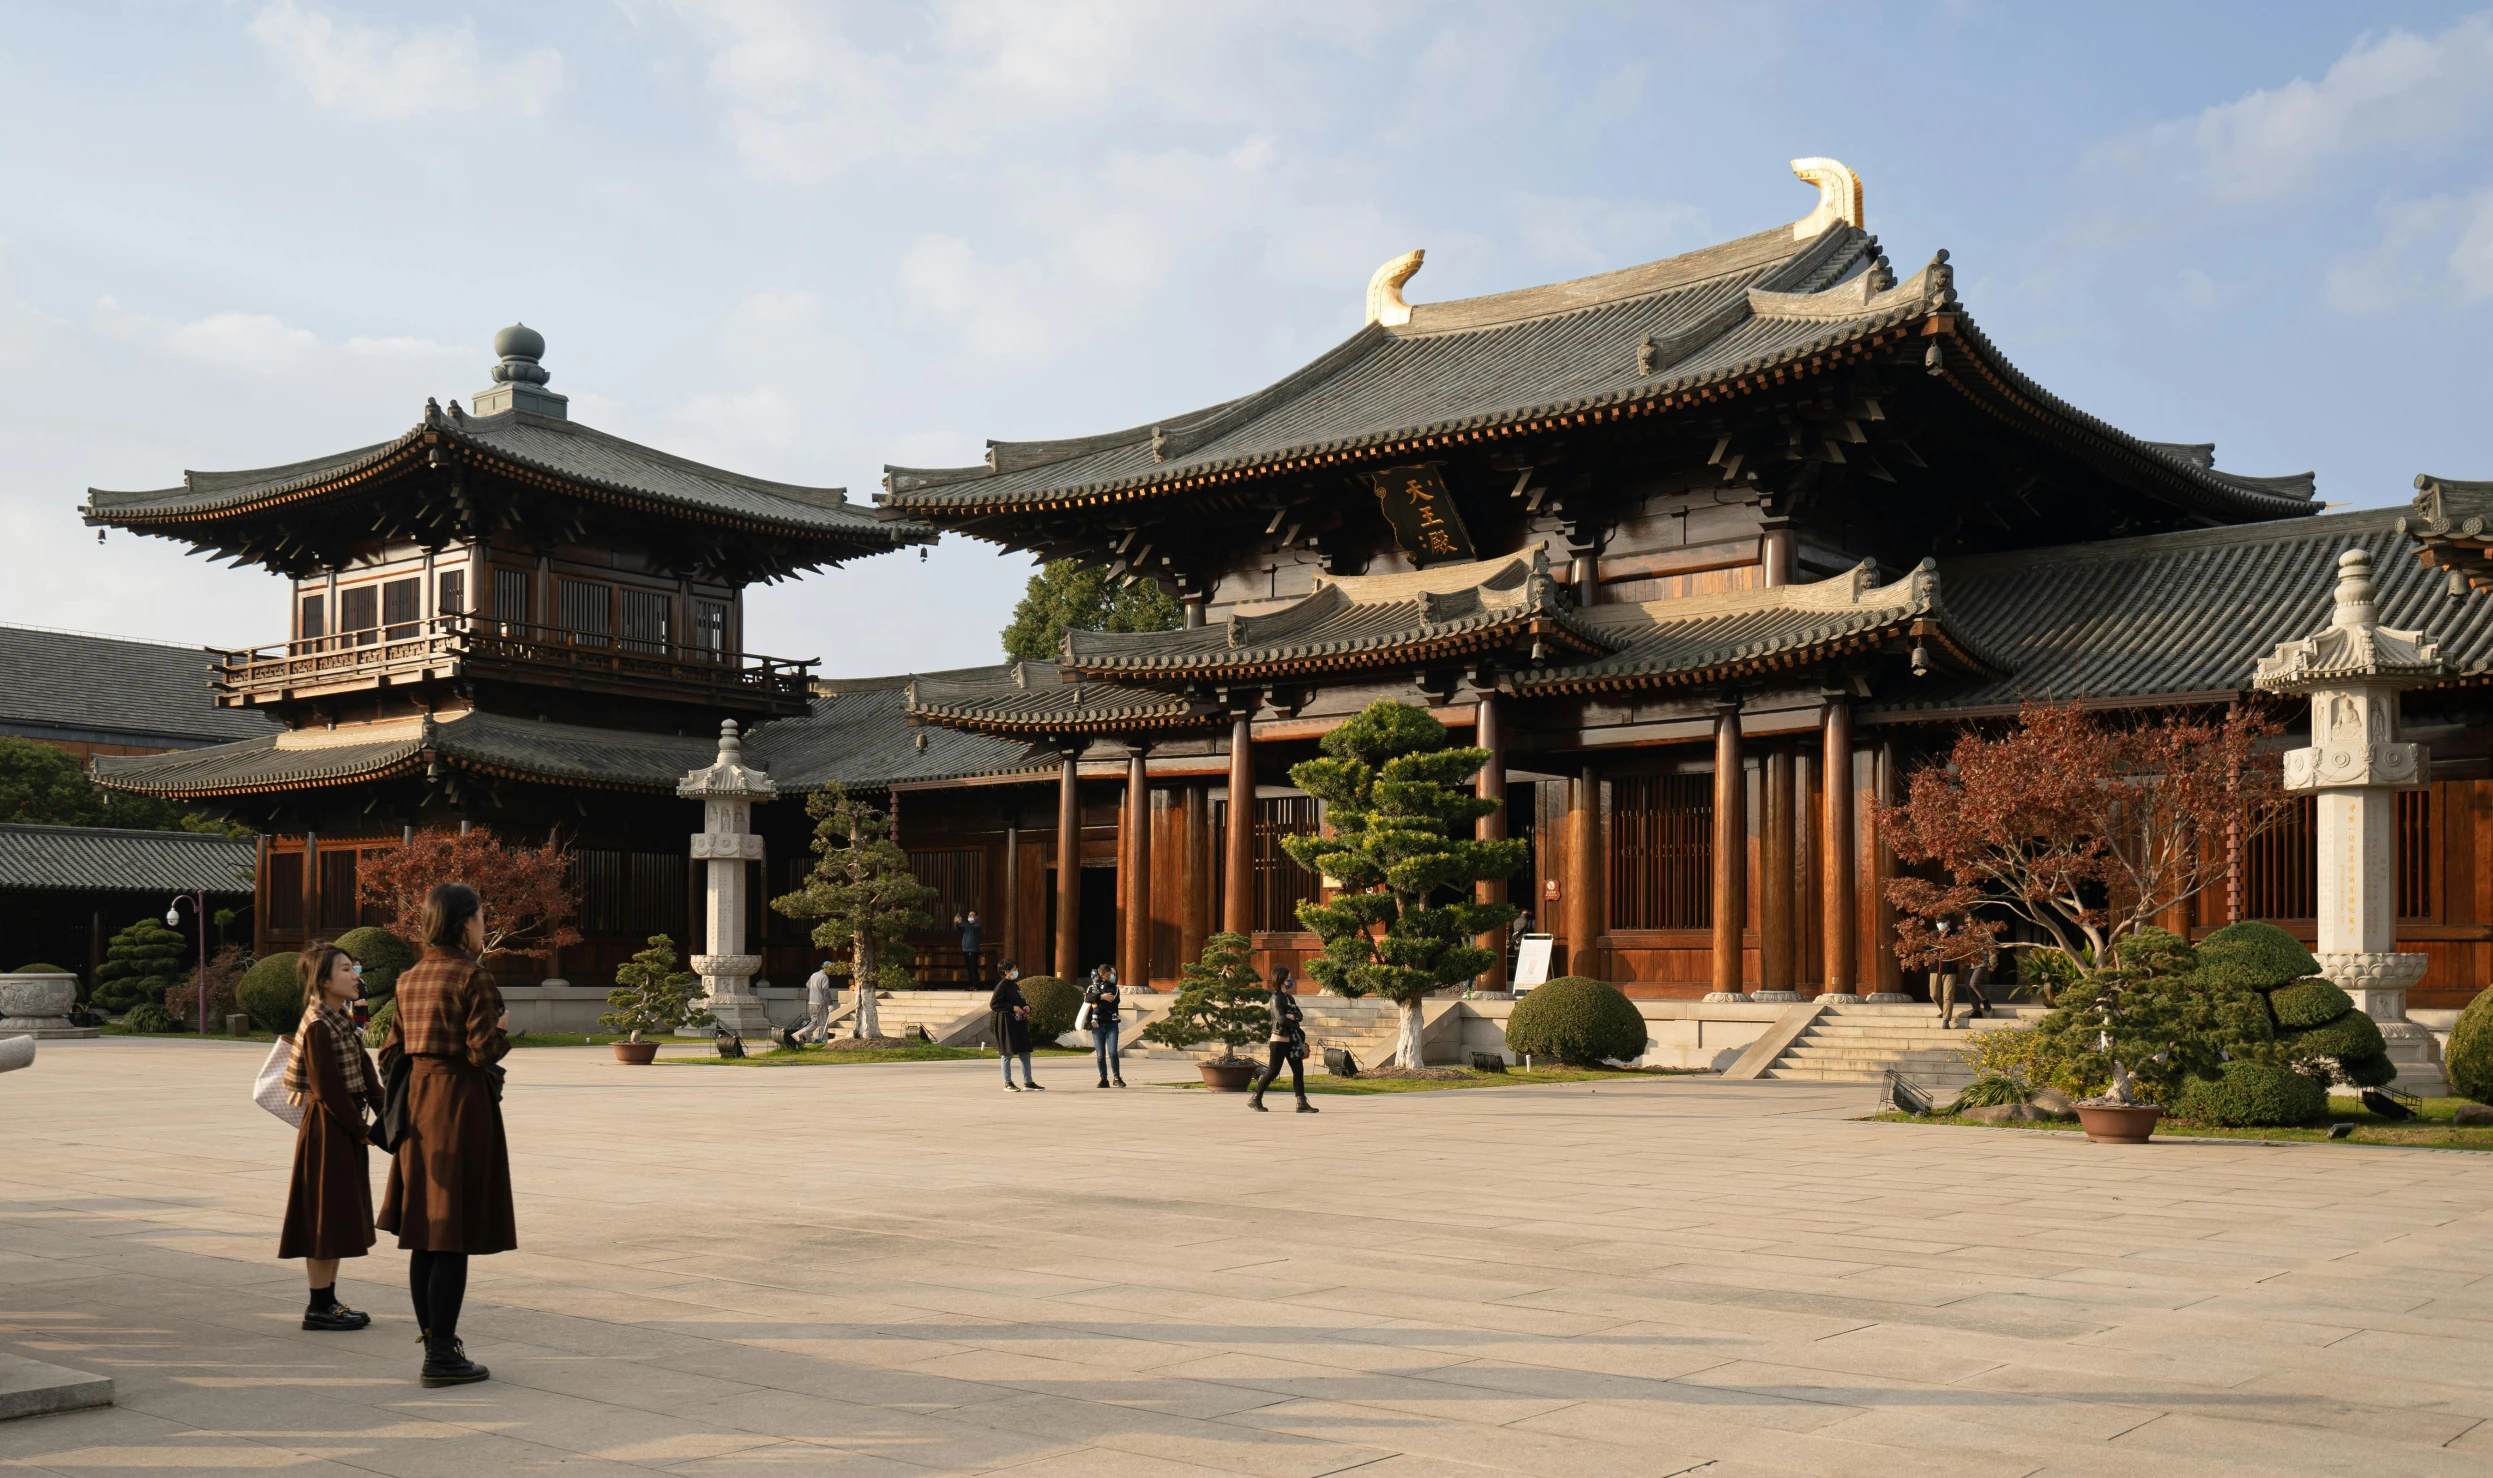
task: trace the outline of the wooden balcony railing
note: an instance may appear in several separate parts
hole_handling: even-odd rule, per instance
[[[248,707],[461,677],[785,713],[802,713],[810,697],[809,660],[798,661],[681,645],[673,642],[494,620],[474,615],[453,615],[220,654],[212,681],[220,707]]]

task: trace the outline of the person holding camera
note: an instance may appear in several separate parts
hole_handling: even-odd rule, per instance
[[[1103,966],[1094,973],[1083,997],[1087,1026],[1092,1036],[1099,1076],[1098,1087],[1102,1089],[1127,1086],[1122,1078],[1120,1049],[1121,995],[1117,974],[1113,966]]]

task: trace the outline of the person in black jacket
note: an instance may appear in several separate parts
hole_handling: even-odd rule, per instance
[[[1262,1100],[1265,1090],[1272,1084],[1285,1061],[1290,1069],[1298,1113],[1319,1112],[1305,1097],[1304,1066],[1307,1048],[1300,1009],[1288,968],[1277,968],[1272,976],[1268,1064],[1254,1088],[1249,1107],[1255,1111],[1268,1112]]]
[[[1016,980],[1009,978],[999,981],[991,994],[990,1007],[993,1017],[993,1031],[1002,1061],[1005,1084],[1008,1091],[1044,1091],[1032,1077],[1032,1036],[1027,1002]],[[1012,1063],[1017,1055],[1022,1065],[1023,1084],[1015,1085],[1012,1075]]]
[[[1114,967],[1104,966],[1093,974],[1083,999],[1089,1009],[1088,1028],[1092,1036],[1099,1075],[1098,1088],[1110,1088],[1112,1077],[1115,1088],[1126,1088],[1121,1073],[1120,1037],[1120,989]]]

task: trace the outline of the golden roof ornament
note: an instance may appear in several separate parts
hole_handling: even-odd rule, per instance
[[[1840,162],[1830,158],[1814,157],[1791,160],[1790,168],[1797,177],[1819,188],[1820,198],[1814,210],[1792,226],[1793,240],[1809,240],[1835,224],[1845,224],[1860,230],[1864,225],[1863,189],[1859,176]]]
[[[1422,267],[1425,249],[1414,249],[1384,263],[1373,274],[1368,288],[1366,306],[1366,323],[1393,327],[1408,325],[1412,310],[1402,297],[1402,286]]]

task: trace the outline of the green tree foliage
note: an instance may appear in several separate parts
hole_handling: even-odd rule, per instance
[[[262,958],[245,971],[236,989],[238,1002],[259,1029],[290,1036],[301,1019],[305,1007],[304,994],[299,978],[299,952],[287,951]]]
[[[1269,992],[1251,961],[1251,942],[1242,933],[1220,932],[1207,939],[1201,959],[1181,965],[1181,980],[1167,1016],[1140,1033],[1144,1041],[1184,1050],[1212,1040],[1221,1044],[1220,1061],[1234,1060],[1237,1049],[1266,1038],[1270,1022]]]
[[[1633,1063],[1643,1055],[1648,1040],[1645,1019],[1617,986],[1588,977],[1566,976],[1534,988],[1514,1005],[1507,1026],[1507,1049],[1517,1054],[1579,1066],[1591,1066],[1610,1060]]]
[[[411,944],[397,934],[377,927],[365,926],[349,931],[337,939],[336,945],[363,967],[363,982],[367,999],[377,1003],[393,995],[395,980],[403,970],[415,963],[418,953]]]
[[[1177,627],[1182,616],[1177,603],[1150,580],[1127,581],[1110,577],[1105,569],[1070,558],[1046,562],[1029,580],[1026,590],[1001,638],[1007,655],[1029,661],[1053,661],[1059,658],[1067,629],[1119,632],[1159,631]]]
[[[2114,946],[2115,966],[2086,974],[2060,993],[2058,1007],[2035,1028],[2060,1083],[2083,1096],[2103,1091],[2116,1061],[2127,1067],[2151,1101],[2174,1106],[2188,1078],[2215,1076],[2229,1059],[2273,1060],[2275,1031],[2263,1000],[2226,972],[2202,968],[2200,956],[2187,942],[2166,930],[2149,926],[2126,936]]]
[[[167,989],[180,983],[186,976],[185,966],[191,949],[184,936],[153,918],[143,918],[115,934],[108,945],[106,963],[98,970],[94,1002],[109,1012],[122,1013],[144,1001],[162,1006]]]
[[[1474,822],[1499,804],[1473,795],[1468,782],[1490,758],[1484,749],[1450,747],[1445,727],[1422,709],[1382,699],[1322,738],[1323,756],[1292,767],[1292,782],[1327,804],[1327,834],[1286,837],[1281,844],[1296,864],[1334,880],[1342,890],[1331,903],[1301,902],[1297,916],[1325,945],[1306,971],[1328,989],[1350,998],[1378,994],[1401,1008],[1397,1063],[1421,1066],[1420,1004],[1429,993],[1470,979],[1494,963],[1493,953],[1472,943],[1476,936],[1513,920],[1515,906],[1471,902],[1474,883],[1510,877],[1524,865],[1525,839],[1473,840]]]
[[[1072,1030],[1081,1005],[1082,990],[1072,983],[1051,975],[1022,978],[1020,985],[1027,1009],[1033,1048],[1055,1046],[1058,1038]]]
[[[92,784],[76,757],[54,746],[16,737],[0,736],[0,823],[200,831],[246,836],[251,833],[197,812],[189,813],[153,797],[106,791]]]
[[[929,909],[939,894],[916,878],[904,849],[892,839],[889,815],[832,782],[809,798],[806,814],[816,821],[814,848],[817,860],[798,890],[772,900],[772,908],[786,916],[814,921],[811,942],[833,954],[829,973],[849,975],[860,986],[884,980],[880,966],[887,955],[903,965],[911,958],[905,937],[934,923]],[[850,956],[844,970],[836,954],[843,950]]]
[[[2193,1078],[2184,1089],[2178,1107],[2182,1116],[2201,1123],[2234,1127],[2261,1127],[2301,1125],[2323,1117],[2327,1110],[2327,1089],[2311,1076],[2269,1063],[2245,1060],[2223,1063],[2219,1076]]]
[[[2481,1103],[2493,1103],[2493,989],[2480,991],[2460,1015],[2449,1038],[2444,1070],[2455,1093]]]
[[[2198,947],[2203,966],[2209,974],[2252,989],[2265,1001],[2277,1040],[2271,1059],[2293,1067],[2325,1083],[2332,1080],[2360,1087],[2383,1086],[2396,1076],[2380,1031],[2343,990],[2318,976],[2319,962],[2297,941],[2273,924],[2246,921],[2214,931]]]
[[[701,991],[699,975],[678,969],[678,953],[670,936],[663,934],[648,937],[647,947],[614,972],[616,984],[607,997],[608,1010],[598,1018],[599,1025],[628,1034],[631,1041],[640,1042],[643,1032],[670,1032],[682,1027],[706,1027],[712,1024],[711,1014],[696,1003]]]
[[[160,1004],[143,1001],[132,1007],[120,1023],[127,1031],[144,1034],[165,1034],[183,1030],[181,1024]]]

